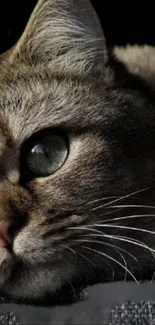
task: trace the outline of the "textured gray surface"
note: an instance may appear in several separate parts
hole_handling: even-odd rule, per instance
[[[111,312],[109,325],[154,325],[155,323],[155,305],[154,303],[146,302],[136,303],[132,302],[128,302],[128,303],[121,304],[117,304],[113,309]]]
[[[114,283],[112,284],[99,285],[88,288],[88,300],[71,305],[67,307],[65,306],[50,308],[41,308],[15,305],[11,304],[2,304],[0,307],[0,312],[4,322],[0,322],[0,324],[10,325],[15,324],[28,325],[32,324],[36,325],[45,324],[63,324],[89,324],[124,325],[154,325],[155,323],[155,300],[155,284],[142,284],[139,286],[133,283],[127,284]],[[9,313],[13,313],[18,318],[12,317],[10,323],[7,317]],[[13,321],[17,321],[14,324]]]
[[[9,313],[4,313],[0,314],[0,324],[5,325],[19,325],[21,324],[18,316],[16,315],[12,312],[7,312]]]

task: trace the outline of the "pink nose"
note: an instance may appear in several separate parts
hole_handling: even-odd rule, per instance
[[[11,230],[13,225],[14,227],[14,222],[10,220],[0,220],[0,247],[5,247],[10,245],[13,241],[13,236],[11,236]]]

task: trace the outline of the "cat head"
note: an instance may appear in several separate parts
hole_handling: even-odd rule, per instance
[[[39,0],[22,36],[12,49],[1,57],[0,66],[1,71],[0,80],[0,241],[0,291],[18,301],[31,302],[44,301],[64,286],[85,285],[101,281],[112,281],[115,272],[115,280],[122,279],[126,273],[136,281],[135,272],[140,273],[139,264],[153,259],[150,242],[154,234],[145,231],[146,237],[144,242],[144,230],[133,230],[145,226],[146,219],[144,215],[150,216],[149,225],[153,226],[154,193],[153,188],[155,176],[155,154],[154,141],[155,113],[154,109],[155,101],[153,89],[137,76],[131,75],[122,64],[114,60],[108,52],[106,41],[97,16],[88,0]],[[132,250],[137,257],[132,257]],[[129,260],[129,267],[124,263]]]

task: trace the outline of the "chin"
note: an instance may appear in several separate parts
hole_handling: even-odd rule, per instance
[[[30,264],[26,259],[20,259],[7,249],[3,247],[4,248],[0,248],[1,252],[0,257],[1,257],[0,274],[0,293],[1,301],[7,303],[11,302],[14,303],[30,305],[53,305],[59,303],[66,303],[75,300],[76,292],[80,286],[80,280],[79,273],[76,266],[67,265],[54,262],[49,264],[39,263]],[[77,289],[72,286],[72,281],[77,283]]]

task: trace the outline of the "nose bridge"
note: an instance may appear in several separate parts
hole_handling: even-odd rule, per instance
[[[19,150],[16,146],[14,142],[14,145],[12,142],[12,147],[6,148],[5,147],[5,151],[3,153],[2,162],[5,176],[8,181],[12,184],[18,184],[19,182],[20,173],[19,166]]]
[[[11,245],[12,245],[14,239],[16,235],[22,228],[26,223],[27,221],[28,216],[28,212],[27,212],[29,204],[28,203],[28,196],[25,190],[23,189],[18,185],[12,185],[9,181],[5,181],[0,183],[0,247]]]
[[[0,182],[0,220],[4,220],[12,218],[15,216],[17,216],[25,213],[25,209],[28,205],[28,196],[24,189],[23,189],[18,185],[14,185],[12,184],[8,181],[3,181],[5,182]]]
[[[0,189],[0,196],[4,191],[7,192],[8,185],[10,187],[9,190],[10,192],[11,188],[9,185],[18,185],[20,180],[20,169],[19,154],[19,150],[17,145],[10,140],[10,143],[5,143],[5,144],[2,149],[1,143],[1,139],[0,142]]]
[[[0,222],[0,248],[1,246],[3,247],[7,246],[12,243],[12,239],[13,240],[11,231],[13,226],[16,225],[14,224],[16,223],[11,220],[3,220],[1,221]]]
[[[3,186],[1,183],[0,186],[0,220],[3,220],[9,217],[10,213],[10,201],[12,198],[12,192],[9,187],[9,185],[8,187],[5,182],[5,185],[3,182]]]

